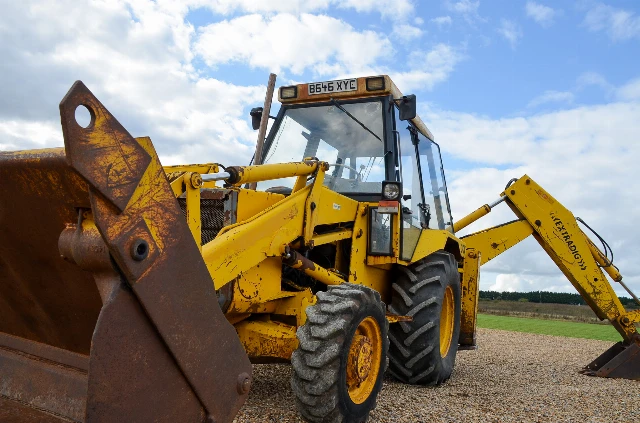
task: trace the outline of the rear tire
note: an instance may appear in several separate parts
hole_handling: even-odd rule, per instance
[[[388,337],[388,323],[385,316],[385,307],[378,292],[364,286],[345,283],[337,286],[329,286],[327,292],[317,292],[317,304],[307,307],[307,322],[298,329],[299,348],[292,354],[291,362],[294,370],[291,383],[299,410],[306,420],[316,423],[358,423],[365,422],[371,410],[375,408],[377,396],[382,386],[383,377],[387,366]]]
[[[392,302],[389,310],[392,314],[413,316],[413,320],[392,325],[389,332],[390,346],[389,354],[390,362],[389,371],[399,381],[410,384],[431,385],[438,385],[449,379],[453,370],[457,351],[460,328],[461,294],[460,279],[455,258],[449,253],[441,251],[432,254],[418,262],[407,267],[399,266],[399,275],[392,287]]]

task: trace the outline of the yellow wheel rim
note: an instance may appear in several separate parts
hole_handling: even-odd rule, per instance
[[[353,337],[349,350],[346,367],[346,383],[350,399],[356,404],[362,404],[370,396],[374,389],[377,380],[381,365],[382,355],[382,338],[380,328],[376,320],[372,317],[366,317],[359,325]]]
[[[444,293],[440,319],[440,354],[443,358],[447,356],[451,345],[453,334],[455,310],[455,307],[453,291],[451,287],[447,286]]]

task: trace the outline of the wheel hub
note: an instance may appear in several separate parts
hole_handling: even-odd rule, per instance
[[[355,335],[350,348],[347,369],[347,384],[349,387],[358,386],[367,378],[372,366],[372,358],[373,348],[371,340],[368,337],[360,335]]]
[[[379,325],[373,317],[369,316],[361,321],[352,338],[346,362],[346,383],[349,396],[354,403],[361,404],[369,397],[374,390],[380,371],[382,364],[382,338]]]

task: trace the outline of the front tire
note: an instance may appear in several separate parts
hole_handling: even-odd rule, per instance
[[[399,381],[410,384],[437,385],[447,381],[453,372],[460,330],[461,296],[460,280],[455,259],[450,253],[441,251],[432,254],[422,260],[407,267],[399,266],[399,276],[392,286],[392,302],[389,309],[392,314],[413,316],[413,321],[394,324],[390,329],[389,371]]]
[[[307,322],[298,329],[299,348],[291,355],[293,374],[291,384],[300,413],[310,422],[325,423],[360,423],[366,421],[370,411],[375,408],[377,396],[382,386],[382,382],[387,363],[388,339],[388,323],[385,316],[385,307],[378,292],[364,286],[345,283],[337,286],[329,286],[327,292],[317,292],[317,304],[307,307]]]

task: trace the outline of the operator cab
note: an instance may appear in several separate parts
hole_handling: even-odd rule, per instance
[[[403,243],[416,241],[421,229],[450,229],[452,224],[449,202],[439,146],[433,140],[432,134],[415,112],[415,96],[403,96],[387,75],[286,86],[279,89],[279,100],[282,106],[265,141],[262,164],[294,162],[313,157],[330,164],[330,168],[325,177],[324,185],[331,189],[355,200],[363,202],[399,201],[403,226]],[[258,189],[265,190],[279,185],[292,188],[295,178],[258,183]],[[403,250],[414,252],[408,244]],[[387,226],[392,221],[386,216]],[[416,236],[409,236],[413,230]]]

